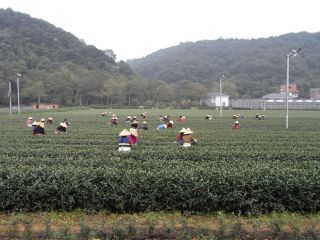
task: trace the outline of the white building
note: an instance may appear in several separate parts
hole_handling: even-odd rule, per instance
[[[201,100],[200,104],[203,105],[215,107],[219,107],[221,106],[225,107],[229,107],[229,96],[224,93],[221,93],[221,100],[220,97],[220,92],[212,92],[208,93],[207,97],[205,100]]]

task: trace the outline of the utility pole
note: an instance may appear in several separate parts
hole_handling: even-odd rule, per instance
[[[19,85],[19,77],[21,77],[21,74],[19,73],[17,73],[17,91],[18,105],[18,112],[19,116],[21,112],[20,109],[20,100]]]
[[[226,77],[227,76],[223,75],[219,78],[220,80],[220,117],[222,117],[222,79],[226,79]]]
[[[9,101],[10,115],[12,115],[12,105],[11,92],[12,88],[11,87],[11,81],[9,81],[9,88],[8,93]]]
[[[290,57],[296,57],[297,55],[301,50],[301,48],[300,48],[296,50],[292,50],[290,53],[286,55],[287,59],[287,63],[286,80],[286,129],[288,129],[289,125],[289,71]]]

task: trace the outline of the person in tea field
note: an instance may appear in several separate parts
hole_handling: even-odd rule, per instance
[[[34,130],[38,124],[38,123],[39,122],[36,121],[32,122],[32,131],[34,131]]]
[[[107,116],[107,112],[102,112],[101,114],[100,112],[100,117],[106,117]]]
[[[240,115],[238,114],[234,114],[232,117],[232,119],[236,120],[237,119],[238,119]]]
[[[137,144],[138,130],[136,129],[130,129],[130,135],[128,135],[128,142],[132,147],[132,145],[136,145]]]
[[[28,127],[32,127],[33,118],[31,117],[29,117],[26,123],[26,124]]]
[[[70,124],[71,124],[66,117],[63,121],[63,122],[67,124],[68,127]]]
[[[131,119],[131,124],[133,121],[137,121],[137,117],[135,116],[134,115]]]
[[[65,122],[61,122],[63,123],[60,123],[55,132],[56,133],[66,133],[68,126]]]
[[[166,123],[168,129],[169,128],[173,128],[174,122],[171,120]]]
[[[206,115],[205,119],[208,120],[213,120],[213,116],[211,115]]]
[[[165,124],[161,124],[157,126],[157,130],[165,130],[167,127],[167,125]]]
[[[130,145],[128,136],[132,134],[128,131],[129,130],[124,129],[119,133],[118,144],[119,147],[118,151],[121,152],[130,152],[131,150],[131,145]]]
[[[134,120],[131,124],[130,130],[131,129],[138,129],[138,124],[140,123],[136,120]]]
[[[40,123],[41,121],[44,125],[46,121],[45,118],[41,118],[40,121]]]
[[[185,128],[182,128],[179,132],[176,137],[175,143],[177,143],[181,145],[183,144],[183,136],[186,130]]]
[[[117,125],[117,117],[114,113],[110,119],[110,120],[109,124],[114,126]]]
[[[36,124],[35,127],[33,129],[33,133],[34,137],[36,135],[45,135],[45,126],[43,122],[37,122],[37,126]]]
[[[187,128],[183,134],[182,140],[183,142],[182,146],[187,148],[193,146],[191,145],[195,145],[197,143],[197,139],[194,139],[192,136],[193,133],[191,129],[189,128]]]
[[[170,120],[170,116],[166,115],[167,116],[163,116],[163,122],[168,123]]]
[[[239,130],[240,129],[240,125],[239,121],[235,121],[235,122],[232,127],[234,130]]]
[[[148,130],[148,126],[146,121],[143,121],[141,126],[139,126],[139,129],[146,130]]]
[[[126,120],[126,123],[131,123],[131,121],[132,117],[130,116],[128,116]]]
[[[147,112],[143,112],[141,115],[141,116],[143,119],[144,120],[145,120],[147,116]]]
[[[181,123],[184,123],[185,121],[185,116],[180,116],[178,121]]]
[[[47,118],[46,124],[51,124],[49,125],[53,124],[53,118],[52,117],[48,117],[48,120]]]

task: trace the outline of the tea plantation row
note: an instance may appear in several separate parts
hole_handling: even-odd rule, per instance
[[[117,150],[117,135],[124,128],[128,128],[125,119],[128,114],[140,115],[138,110],[114,110],[119,118],[119,125],[115,127],[107,125],[107,120],[99,117],[99,110],[88,110],[58,113],[37,113],[32,116],[36,118],[54,116],[55,126],[46,126],[47,136],[33,137],[30,129],[24,125],[27,115],[15,116],[0,115],[0,121],[7,124],[0,131],[0,210],[18,210],[35,211],[40,210],[105,209],[110,211],[127,212],[153,210],[176,210],[210,212],[220,210],[231,212],[268,212],[274,210],[302,211],[309,212],[320,210],[320,167],[319,163],[320,149],[317,112],[295,112],[290,123],[290,130],[284,129],[281,112],[267,112],[265,121],[254,120],[254,112],[246,112],[246,118],[240,120],[242,130],[236,131],[231,130],[233,111],[224,111],[225,117],[206,122],[204,118],[208,111],[188,111],[182,114],[188,116],[184,126],[192,128],[199,143],[190,149],[185,149],[173,143],[175,136],[183,125],[176,121],[181,112],[172,110],[149,112],[148,121],[150,129],[146,131],[140,131],[138,143],[129,154],[120,154]],[[176,123],[174,128],[159,132],[155,128],[159,122],[158,117],[161,113],[170,115]],[[57,135],[53,133],[59,121],[66,117],[72,122],[67,134]]]

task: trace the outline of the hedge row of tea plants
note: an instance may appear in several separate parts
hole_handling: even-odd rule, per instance
[[[0,210],[16,210],[35,211],[42,210],[103,209],[115,212],[131,212],[165,210],[173,210],[211,212],[215,211],[238,212],[246,213],[253,212],[266,212],[277,210],[313,212],[320,210],[320,167],[319,163],[320,147],[317,117],[309,116],[305,111],[292,120],[290,130],[283,129],[283,119],[270,112],[264,121],[255,120],[253,112],[248,112],[247,117],[240,120],[242,130],[234,132],[231,128],[232,122],[231,118],[232,112],[225,112],[231,116],[206,122],[204,111],[191,112],[184,126],[192,128],[199,143],[190,149],[185,149],[173,143],[175,136],[183,125],[176,121],[175,128],[159,132],[154,128],[160,123],[157,117],[158,111],[148,115],[150,131],[139,131],[139,141],[130,154],[120,154],[117,150],[117,135],[124,128],[130,127],[125,123],[126,114],[118,114],[119,125],[115,127],[109,126],[106,119],[99,117],[99,111],[88,110],[79,112],[53,113],[55,122],[54,126],[46,126],[47,136],[34,137],[24,123],[28,116],[0,116],[1,122],[7,122],[7,127],[0,130]],[[59,121],[67,116],[71,124],[66,134],[59,135],[53,133]],[[37,113],[34,117],[46,117],[50,115]],[[172,120],[177,120],[178,116],[171,111]]]

